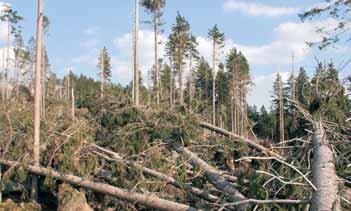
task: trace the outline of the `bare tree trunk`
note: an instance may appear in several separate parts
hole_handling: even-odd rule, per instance
[[[77,185],[81,187],[95,191],[100,193],[107,194],[132,203],[136,203],[152,208],[160,210],[171,211],[196,211],[196,209],[184,204],[182,204],[160,198],[151,194],[142,194],[112,186],[107,184],[95,182],[90,180],[79,177],[72,175],[67,174],[63,174],[59,172],[38,166],[29,165],[26,169],[30,172],[39,175],[51,177],[73,185]],[[11,161],[1,160],[0,161],[1,164],[9,166],[19,165],[21,163]]]
[[[317,189],[312,196],[312,211],[324,211],[328,210],[333,211],[337,211],[341,210],[340,197],[338,191],[338,184],[334,160],[333,152],[331,148],[330,144],[327,138],[321,122],[314,122],[314,132],[312,141],[313,143],[313,158],[312,171],[313,183]]]
[[[111,156],[111,160],[115,161],[116,162],[122,162],[127,164],[128,165],[132,166],[137,169],[140,169],[146,174],[161,180],[169,182],[171,184],[176,187],[180,189],[183,189],[192,193],[206,200],[211,202],[215,202],[219,200],[219,198],[218,197],[211,194],[206,191],[193,187],[185,183],[180,182],[175,179],[172,177],[160,172],[154,170],[143,166],[135,162],[131,161],[125,160],[117,153],[104,148],[98,146],[92,143],[92,147],[109,155],[110,156],[108,157],[104,156],[105,159],[110,159]],[[96,154],[101,156],[100,153]]]
[[[134,61],[134,84],[135,82],[134,91],[134,104],[135,106],[139,106],[139,88],[140,84],[139,73],[139,57],[138,53],[139,48],[138,44],[139,34],[139,0],[135,0],[135,20],[134,39],[134,57],[133,55]]]
[[[216,87],[215,89],[216,72],[215,67],[216,69],[216,44],[214,40],[213,43],[213,65],[212,74],[213,78],[212,85],[212,124],[215,125],[216,125]]]
[[[9,99],[9,82],[8,78],[9,70],[9,60],[10,44],[10,34],[11,28],[9,20],[8,21],[7,41],[7,53],[6,60],[5,75],[6,89],[5,100]]]
[[[46,69],[45,52],[44,38],[43,37],[42,44],[42,62],[41,66],[42,70],[42,78],[41,82],[42,88],[42,92],[41,109],[41,115],[44,121],[45,119],[45,110],[46,104],[45,106],[46,92],[46,78],[47,74]]]
[[[151,92],[150,77],[150,70],[148,70],[147,73],[147,81],[148,85],[147,83],[148,89],[148,98],[147,105],[150,106],[151,102]]]
[[[38,0],[38,12],[37,29],[36,52],[35,75],[35,94],[34,117],[34,133],[33,156],[33,163],[35,167],[40,167],[40,108],[41,102],[40,104],[41,96],[41,73],[42,55],[41,57],[42,51],[42,41],[43,33],[42,29],[43,23],[43,0]],[[32,181],[32,191],[31,193],[32,199],[37,200],[38,194],[38,178],[35,176],[33,176]]]
[[[241,201],[246,199],[244,195],[243,195],[229,182],[221,175],[221,172],[216,169],[208,164],[194,153],[180,145],[173,142],[169,142],[170,144],[177,152],[182,154],[186,156],[189,160],[192,165],[198,167],[204,171],[204,174],[211,184],[212,184],[219,190],[226,194],[236,202]],[[244,210],[244,206],[240,206],[238,210]]]
[[[172,67],[172,63],[170,60],[170,107],[172,111],[173,107],[174,101],[173,98],[174,100],[173,94],[174,96],[173,92],[174,94],[173,87],[173,78]]]
[[[154,13],[153,23],[154,25],[154,39],[155,59],[155,76],[156,84],[155,82],[156,88],[156,104],[159,105],[160,103],[160,89],[159,76],[159,72],[158,55],[158,48],[157,25],[157,16],[155,12]]]
[[[75,117],[75,102],[74,87],[72,83],[71,94],[71,102],[72,100],[71,105],[71,110],[72,118],[74,121]]]
[[[2,49],[2,86],[1,88],[2,100],[5,101],[5,93],[6,87],[5,72],[6,72],[5,67],[5,49]]]
[[[284,101],[283,96],[283,85],[282,81],[280,81],[279,88],[279,107],[280,113],[279,117],[280,121],[280,142],[283,143],[284,143],[284,139],[285,139],[284,135],[285,131],[284,122],[284,104],[283,99]],[[284,147],[284,144],[283,145]]]
[[[67,86],[66,93],[67,101],[71,100],[70,99],[70,74],[71,70],[68,71],[67,82]]]
[[[192,108],[193,94],[193,79],[192,64],[192,56],[190,52],[189,59],[189,76],[190,74],[189,81],[189,111],[192,112]]]
[[[181,59],[182,52],[181,52],[178,54],[180,55],[179,58],[179,62],[178,60],[179,64],[178,63],[179,67],[179,97],[180,105],[184,105],[184,96],[183,79],[183,66],[182,61],[183,63],[182,57]],[[183,51],[181,49],[180,49],[180,51]]]
[[[104,97],[104,82],[105,78],[104,71],[104,50],[102,50],[101,55],[101,88],[100,86],[101,90],[100,96],[102,100]]]
[[[278,158],[282,160],[286,160],[282,156],[261,145],[255,141],[253,141],[242,136],[230,132],[226,130],[215,126],[205,122],[199,122],[199,126],[210,130],[228,137],[233,137],[231,138],[237,139],[246,143],[250,147],[262,152],[262,153]]]

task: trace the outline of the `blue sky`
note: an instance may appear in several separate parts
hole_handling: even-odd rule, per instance
[[[159,37],[164,43],[178,10],[190,22],[192,33],[198,37],[200,53],[209,59],[211,51],[209,42],[206,38],[208,30],[216,23],[225,34],[226,38],[226,46],[223,50],[223,58],[227,50],[234,46],[238,48],[247,56],[251,67],[251,71],[255,84],[249,98],[251,104],[268,106],[270,101],[270,91],[275,72],[280,71],[286,78],[291,70],[291,54],[295,54],[297,66],[304,65],[311,73],[315,64],[314,55],[321,59],[335,60],[337,64],[348,58],[349,46],[329,50],[322,52],[312,49],[308,49],[305,45],[305,41],[319,39],[319,35],[314,32],[315,27],[321,25],[326,26],[335,24],[333,20],[317,21],[310,23],[301,23],[297,16],[298,13],[324,0],[221,0],[168,0],[164,13],[165,33]],[[96,78],[98,71],[96,67],[96,62],[99,49],[106,45],[112,56],[113,73],[112,80],[125,85],[131,78],[131,33],[133,26],[133,18],[134,0],[102,0],[98,1],[88,0],[45,0],[45,12],[51,21],[50,32],[46,40],[48,51],[52,65],[52,71],[61,76],[66,73],[67,68],[73,68],[76,73],[82,73]],[[37,0],[9,0],[2,2],[10,3],[25,19],[22,24],[26,38],[35,35],[35,28]],[[143,73],[152,65],[152,34],[148,25],[141,24],[141,59]],[[148,20],[149,16],[141,8],[141,21]],[[351,73],[347,67],[341,75],[345,75]]]

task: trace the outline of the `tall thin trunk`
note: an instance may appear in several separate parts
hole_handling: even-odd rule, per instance
[[[46,90],[46,73],[47,75],[46,66],[45,55],[45,51],[44,38],[42,41],[42,73],[42,96],[41,107],[42,105],[41,114],[42,117],[45,121],[45,110],[46,104],[45,106]]]
[[[170,58],[170,106],[172,110],[173,108],[173,98],[174,100],[173,95],[173,80],[172,65],[172,61]]]
[[[37,31],[36,52],[35,75],[35,94],[34,117],[34,135],[33,156],[34,166],[39,167],[40,165],[40,116],[41,84],[41,67],[42,61],[41,63],[42,58],[41,53],[42,55],[42,38],[43,34],[42,30],[43,22],[43,0],[38,0],[38,10]],[[32,199],[37,200],[38,194],[38,180],[37,176],[33,176],[32,181],[32,191],[31,193]]]
[[[312,171],[313,183],[317,189],[312,195],[312,211],[326,211],[324,210],[341,211],[340,198],[338,191],[338,180],[335,167],[334,160],[333,152],[324,130],[321,122],[314,122],[314,132],[312,141],[313,143],[313,156]]]
[[[192,108],[193,94],[193,86],[194,84],[193,79],[194,81],[193,77],[192,66],[192,56],[190,52],[189,59],[189,73],[190,77],[189,78],[189,111],[192,112]]]
[[[75,117],[75,102],[74,87],[72,83],[71,92],[71,112],[72,118],[74,121]]]
[[[2,49],[2,84],[3,84],[1,88],[2,99],[4,102],[5,98],[6,83],[5,76],[5,71],[6,73],[5,66],[5,51],[6,50]]]
[[[133,55],[134,61],[134,104],[135,106],[139,106],[139,88],[140,84],[139,73],[139,62],[138,47],[139,29],[139,0],[135,0],[135,20],[134,39],[134,57]]]
[[[69,70],[67,78],[67,86],[66,93],[67,101],[71,100],[70,99],[70,70]]]
[[[150,70],[148,70],[147,73],[147,80],[148,94],[148,98],[147,105],[150,106],[151,104],[151,92],[150,77]]]
[[[280,113],[279,117],[280,121],[280,142],[283,143],[285,138],[284,133],[284,110],[283,93],[283,85],[282,81],[280,81],[279,88],[279,109]],[[284,147],[284,144],[283,145]]]
[[[10,44],[10,34],[11,28],[9,20],[8,19],[8,23],[7,26],[8,24],[7,39],[7,50],[6,61],[5,74],[6,90],[5,99],[7,100],[9,97],[9,87],[10,89],[9,84],[8,78],[9,70],[9,60]]]
[[[101,94],[100,92],[101,96],[100,96],[102,100],[104,97],[104,84],[105,80],[104,67],[104,50],[102,50],[101,57]]]
[[[16,97],[18,97],[19,93],[19,78],[20,72],[18,62],[18,54],[15,58],[14,65],[16,66],[14,67],[15,73],[15,78],[16,86],[15,84],[16,90]]]
[[[180,49],[178,65],[179,65],[179,100],[181,105],[185,104],[184,103],[184,96],[183,79],[183,66],[182,61],[183,63],[182,54],[182,49]]]
[[[154,41],[155,65],[155,74],[156,96],[156,104],[159,105],[160,103],[160,90],[159,77],[159,73],[158,56],[158,45],[157,28],[157,24],[158,20],[157,19],[157,15],[155,11],[154,14],[153,22],[154,26]]]
[[[216,66],[215,62],[216,58],[216,44],[214,40],[213,42],[213,65],[212,74],[213,78],[212,85],[212,124],[215,125],[216,125],[216,95],[215,90],[216,92],[215,83],[215,78],[216,80],[215,74],[216,74],[215,70]]]

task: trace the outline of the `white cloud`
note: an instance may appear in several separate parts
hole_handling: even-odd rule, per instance
[[[133,71],[132,62],[132,43],[133,33],[128,33],[121,36],[115,38],[113,42],[115,46],[118,53],[124,56],[124,58],[117,57],[114,61],[114,68],[113,66],[114,71],[117,75],[118,81],[125,83],[129,82],[132,78],[132,69]],[[154,35],[152,31],[146,30],[140,30],[139,35],[139,59],[140,67],[144,81],[145,83],[147,75],[147,71],[153,66],[154,62]],[[160,34],[158,38],[161,43],[158,47],[159,59],[163,57],[164,50],[165,48],[166,36]],[[125,79],[121,81],[120,78]]]
[[[248,15],[255,16],[270,16],[270,17],[286,15],[293,15],[297,13],[298,12],[298,8],[292,7],[277,7],[269,5],[264,5],[266,4],[252,2],[240,0],[227,0],[223,5],[223,9],[226,11],[238,11]]]
[[[259,108],[263,105],[267,108],[269,109],[271,103],[273,82],[276,80],[277,72],[274,73],[269,75],[266,75],[254,76],[253,80],[254,86],[252,86],[248,96],[248,103],[251,105],[255,105]],[[287,81],[287,80],[290,76],[290,72],[279,72],[279,73],[282,77],[283,81]]]
[[[228,53],[229,50],[234,47],[243,52],[250,64],[261,65],[279,65],[290,64],[292,53],[294,53],[297,62],[303,61],[308,56],[312,49],[305,42],[316,42],[322,40],[322,35],[316,32],[317,27],[334,28],[338,22],[331,18],[324,21],[309,22],[305,23],[287,22],[281,24],[272,30],[275,33],[273,41],[269,43],[260,45],[243,45],[235,42],[231,39],[227,39],[225,43],[224,53]],[[211,42],[208,38],[198,37],[197,40],[199,44],[198,50],[209,62],[211,58],[211,49],[212,47]]]

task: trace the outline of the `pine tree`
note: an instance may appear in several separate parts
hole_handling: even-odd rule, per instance
[[[111,76],[111,60],[108,52],[106,47],[105,46],[102,50],[100,55],[98,59],[98,65],[97,65],[100,70],[101,84],[101,98],[104,98],[104,95],[105,83],[110,80]]]
[[[23,20],[23,17],[19,16],[17,11],[13,10],[9,4],[3,4],[4,7],[2,11],[2,15],[0,16],[0,20],[1,22],[5,22],[7,25],[7,43],[6,52],[7,50],[6,57],[6,65],[3,64],[3,70],[2,79],[4,82],[5,86],[2,90],[2,99],[5,100],[9,98],[9,90],[8,85],[9,65],[10,60],[9,56],[10,56],[11,35],[16,35],[20,29],[17,24],[19,23],[19,21]],[[3,52],[3,61],[4,63],[5,62],[4,51]]]
[[[156,87],[155,85],[156,95],[156,100],[157,106],[160,102],[160,81],[159,77],[160,77],[159,71],[158,56],[158,35],[160,32],[159,27],[163,25],[162,21],[161,19],[163,14],[162,9],[164,8],[166,1],[164,0],[142,0],[142,4],[146,9],[153,16],[151,22],[153,26],[154,36],[154,52],[155,58],[154,63],[155,75]]]
[[[193,65],[194,61],[198,61],[199,59],[199,53],[197,49],[198,44],[195,36],[191,35],[191,37],[189,41],[189,81],[189,108],[190,112],[192,111],[193,97],[195,91],[194,84],[194,76]]]
[[[276,118],[276,130],[275,134],[278,134],[279,134],[279,140],[280,143],[284,142],[285,138],[285,121],[284,117],[285,113],[285,107],[286,103],[285,101],[287,98],[286,90],[281,75],[277,72],[275,83],[274,81],[273,88],[273,105],[274,114]],[[277,138],[278,136],[274,136]]]
[[[203,57],[201,57],[199,61],[198,65],[196,69],[194,82],[195,86],[196,98],[197,109],[196,112],[199,113],[203,115],[205,119],[210,120],[211,118],[211,110],[209,109],[211,104],[212,88],[212,80],[213,80],[211,68],[210,67]]]
[[[226,59],[226,67],[228,71],[229,75],[230,92],[231,104],[231,128],[234,133],[246,136],[247,134],[247,126],[248,122],[247,111],[247,97],[248,87],[250,84],[249,66],[247,61],[244,55],[240,52],[235,49],[231,49]]]
[[[185,59],[188,57],[189,43],[190,37],[191,39],[190,32],[190,26],[189,24],[183,16],[182,17],[178,11],[176,19],[176,23],[172,26],[172,33],[170,34],[167,46],[168,55],[171,56],[172,62],[175,68],[178,72],[179,86],[179,102],[182,106],[184,103],[184,89],[183,76],[184,72],[183,68]]]
[[[212,44],[212,63],[213,61],[212,69],[213,73],[212,74],[213,78],[212,83],[213,81],[212,90],[213,88],[212,93],[213,93],[212,98],[212,124],[215,125],[216,125],[216,97],[215,95],[216,91],[215,80],[217,69],[216,71],[217,66],[216,61],[217,63],[217,53],[218,55],[217,49],[220,49],[224,47],[224,33],[220,32],[217,25],[216,25],[209,31],[208,36],[211,40]]]

